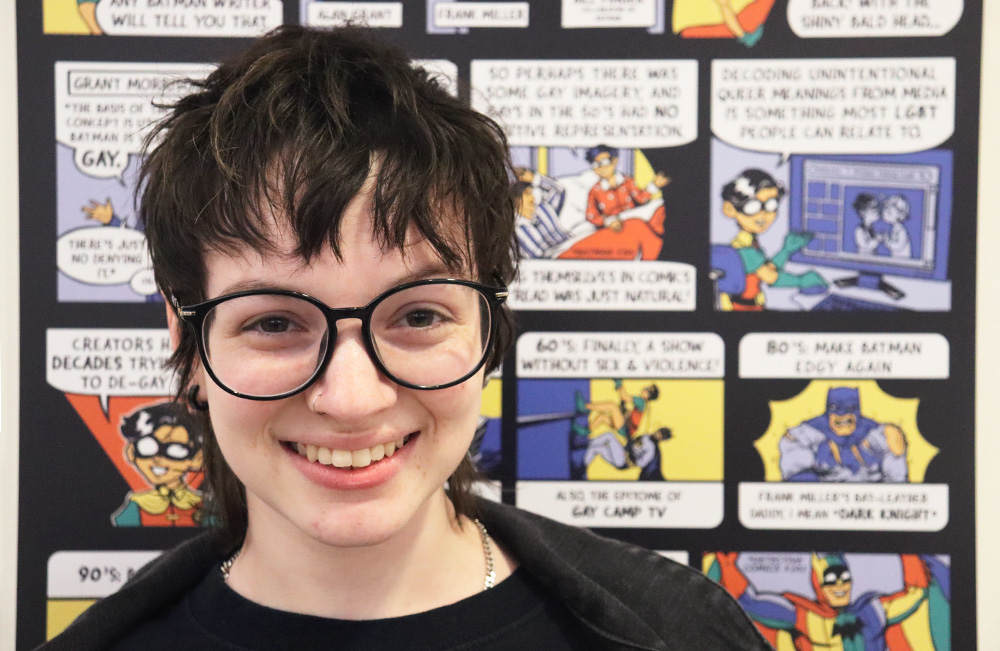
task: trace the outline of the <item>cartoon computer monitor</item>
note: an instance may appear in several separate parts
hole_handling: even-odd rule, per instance
[[[792,257],[794,261],[810,265],[843,269],[855,273],[833,280],[838,287],[857,287],[883,292],[896,301],[905,294],[882,277],[886,275],[932,280],[947,280],[952,191],[952,155],[950,151],[933,150],[916,154],[852,156],[792,156],[791,161],[790,190],[790,230],[810,232],[814,235],[808,246]]]

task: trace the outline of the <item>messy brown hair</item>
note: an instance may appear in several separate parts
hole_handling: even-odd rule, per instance
[[[275,218],[286,220],[297,241],[296,253],[307,262],[327,246],[341,260],[341,215],[372,173],[375,177],[371,206],[374,236],[383,250],[403,249],[409,228],[416,228],[450,270],[472,270],[480,282],[505,285],[515,277],[514,217],[510,186],[511,172],[507,141],[498,125],[451,95],[436,76],[416,66],[402,52],[379,41],[369,31],[355,27],[325,30],[286,25],[269,32],[244,52],[223,63],[204,80],[187,80],[194,90],[176,102],[148,136],[140,176],[139,216],[148,239],[157,285],[167,297],[185,306],[206,300],[204,251],[231,253],[246,246],[266,254],[275,250],[271,236]],[[247,517],[245,490],[222,456],[206,411],[203,421],[208,512],[223,534],[225,544],[235,545],[245,536]],[[180,340],[170,362],[178,377],[180,399],[191,385],[198,360],[195,332],[183,324]],[[459,515],[474,515],[471,484],[478,474],[467,456],[449,479],[449,495]],[[496,368],[511,341],[513,329],[509,309],[500,312],[496,342],[488,357],[487,372]]]

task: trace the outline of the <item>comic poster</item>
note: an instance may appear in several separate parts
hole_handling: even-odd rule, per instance
[[[484,381],[480,414],[469,453],[485,480],[477,489],[482,496],[642,546],[704,572],[731,592],[777,649],[972,649],[976,646],[975,595],[974,403],[978,130],[983,2],[972,0],[46,0],[17,7],[22,328],[17,648],[34,648],[160,553],[212,525],[203,484],[203,434],[196,416],[176,407],[174,380],[164,366],[172,349],[137,207],[142,142],[169,103],[254,37],[285,22],[327,28],[360,23],[403,50],[455,97],[496,120],[507,133],[518,275],[508,290],[517,325],[514,347]]]
[[[806,553],[767,552],[720,552],[705,553],[702,558],[703,571],[730,592],[777,651],[795,651],[799,649],[907,649],[915,651],[947,651],[951,649],[951,559],[947,556],[928,554],[882,554],[817,551]]]
[[[722,519],[723,406],[722,361],[724,357],[723,342],[714,334],[592,333],[549,333],[524,334],[517,343],[518,395],[517,430],[517,504],[559,520],[586,526],[714,528]]]
[[[148,127],[165,112],[157,106],[179,97],[191,88],[182,80],[206,75],[211,67],[200,65],[170,65],[60,61],[55,63],[56,115],[57,237],[58,295],[61,302],[156,302],[162,300],[153,280],[143,229],[135,213],[138,156]]]
[[[117,36],[236,37],[252,37],[260,35],[282,23],[283,5],[281,0],[42,0],[44,34],[104,35]]]

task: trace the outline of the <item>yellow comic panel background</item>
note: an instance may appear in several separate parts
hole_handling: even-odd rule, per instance
[[[47,604],[46,635],[46,640],[50,640],[62,632],[81,614],[99,600],[95,599],[48,599]]]
[[[77,0],[43,0],[43,34],[90,34],[91,32],[81,13]],[[88,3],[92,9],[95,3]]]
[[[781,481],[778,442],[788,429],[826,412],[826,400],[829,389],[837,387],[858,388],[862,415],[880,423],[894,424],[901,428],[907,440],[907,460],[911,482],[923,482],[927,467],[939,450],[925,440],[918,428],[917,417],[919,398],[898,398],[883,391],[875,380],[856,381],[814,380],[798,395],[788,400],[770,401],[771,419],[768,429],[754,444],[763,461],[765,468],[765,481]]]
[[[637,396],[648,386],[655,384],[659,391],[659,397],[649,403],[637,430],[637,435],[650,434],[663,426],[672,430],[672,439],[659,443],[663,476],[672,481],[722,481],[723,473],[724,383],[720,380],[688,380],[632,379],[624,381],[623,386],[629,395]],[[599,456],[588,466],[587,479],[592,480],[636,480],[639,475],[639,468],[617,469]],[[591,402],[618,402],[620,398],[611,379],[593,379],[591,383]],[[591,430],[591,438],[612,430],[606,427]]]
[[[500,418],[502,409],[502,380],[499,378],[491,378],[483,389],[482,395],[481,416],[488,418]]]

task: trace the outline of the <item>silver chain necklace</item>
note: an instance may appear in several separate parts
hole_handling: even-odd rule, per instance
[[[493,557],[491,540],[486,528],[478,518],[473,520],[479,530],[482,542],[486,566],[486,571],[483,583],[483,591],[487,590],[494,587],[496,583],[496,574]],[[231,568],[243,550],[242,545],[232,556],[221,563],[220,570],[224,582],[228,582]]]

